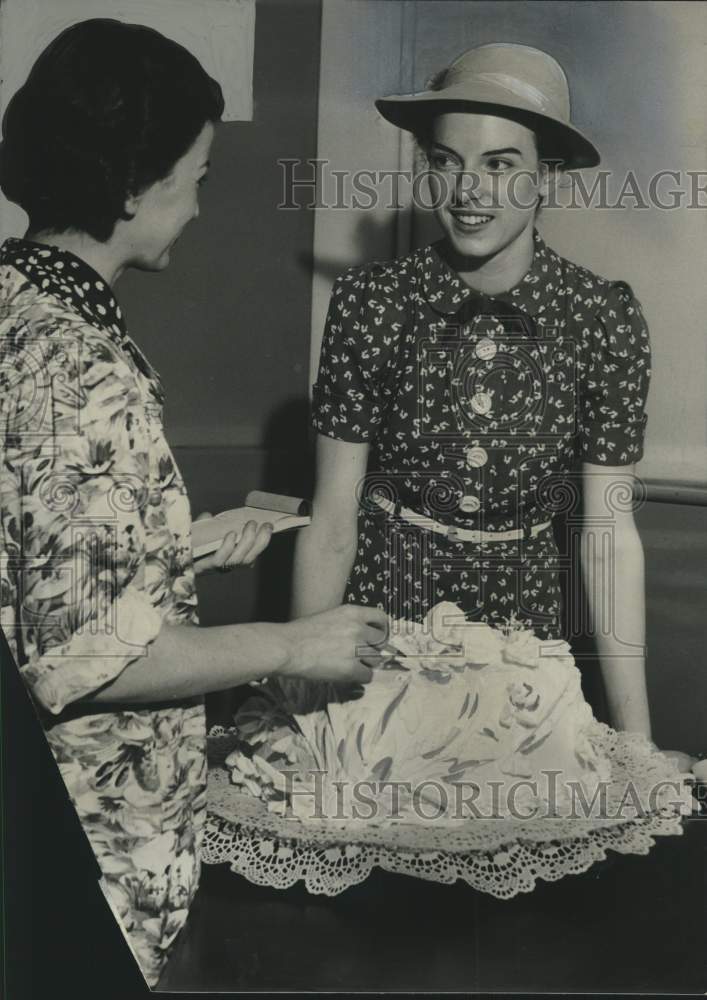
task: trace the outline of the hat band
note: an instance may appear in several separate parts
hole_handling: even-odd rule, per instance
[[[564,119],[565,115],[558,115],[555,104],[547,99],[545,94],[527,82],[503,73],[486,72],[474,73],[473,79],[479,81],[496,85],[533,104],[541,110],[552,113]]]

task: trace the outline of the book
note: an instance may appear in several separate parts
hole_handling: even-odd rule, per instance
[[[272,524],[274,533],[300,528],[311,523],[311,505],[309,501],[298,498],[257,491],[251,491],[246,497],[245,506],[225,511],[211,517],[194,521],[192,525],[192,542],[194,559],[204,556],[217,550],[226,534],[233,531],[239,537],[248,521],[255,521],[258,526],[268,522]]]

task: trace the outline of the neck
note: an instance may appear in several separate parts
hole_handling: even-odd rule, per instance
[[[81,259],[92,268],[112,287],[122,273],[125,267],[125,262],[120,253],[111,241],[101,243],[85,233],[72,231],[59,233],[43,231],[36,232],[28,231],[24,238],[44,245],[51,246],[70,252]]]
[[[531,267],[534,253],[533,225],[526,228],[511,244],[489,257],[471,258],[456,253],[453,248],[446,244],[446,254],[448,262],[457,272],[462,281],[476,291],[491,295],[495,295],[509,290],[517,285]]]

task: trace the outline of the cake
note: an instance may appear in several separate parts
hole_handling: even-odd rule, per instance
[[[516,625],[501,630],[468,621],[455,604],[438,604],[421,623],[392,621],[388,643],[392,656],[357,697],[341,697],[309,711],[293,710],[285,698],[265,694],[249,700],[235,717],[241,744],[226,760],[233,783],[284,815],[305,822],[337,820],[382,825],[401,821],[451,823],[477,818],[567,815],[569,810],[586,809],[611,775],[610,761],[600,753],[593,738],[597,725],[581,691],[580,675],[566,642],[539,640],[531,630]]]

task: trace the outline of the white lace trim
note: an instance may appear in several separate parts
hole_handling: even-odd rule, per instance
[[[333,896],[364,880],[376,868],[449,884],[459,879],[476,889],[504,899],[532,890],[539,878],[550,881],[585,871],[612,850],[621,854],[647,855],[657,836],[681,835],[683,816],[692,812],[694,801],[686,777],[646,739],[638,734],[618,733],[597,722],[597,736],[612,764],[612,784],[617,792],[630,780],[643,803],[649,801],[649,791],[664,782],[667,792],[656,799],[656,811],[631,818],[544,818],[524,822],[516,819],[474,819],[449,829],[430,824],[397,823],[389,827],[338,823],[334,820],[305,823],[275,815],[258,799],[236,790],[221,764],[234,745],[234,732],[215,727],[210,734],[209,814],[202,858],[207,863],[225,863],[255,884],[287,889],[301,879],[309,892]]]

